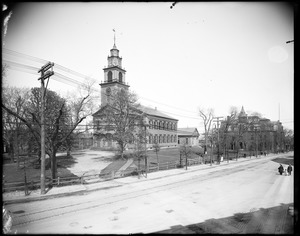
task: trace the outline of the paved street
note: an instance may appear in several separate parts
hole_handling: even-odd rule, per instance
[[[251,230],[260,227],[260,232],[267,233],[284,233],[284,225],[287,219],[287,213],[277,216],[270,214],[259,214],[258,210],[282,206],[293,203],[293,186],[294,180],[293,176],[281,176],[277,173],[278,163],[270,160],[274,157],[267,156],[240,161],[211,166],[204,165],[191,167],[187,170],[179,169],[157,172],[148,174],[148,178],[127,177],[111,181],[111,186],[104,189],[75,195],[25,203],[13,203],[6,206],[14,214],[13,233],[40,233],[111,234],[148,233],[167,230],[175,226],[184,226],[201,223],[211,219],[217,219],[229,217],[235,214],[254,212],[258,212],[259,219],[250,221],[247,228],[241,228],[236,231],[232,230],[232,233],[251,233]]]

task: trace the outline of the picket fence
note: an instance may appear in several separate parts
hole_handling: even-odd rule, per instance
[[[147,170],[144,168],[138,171],[137,169],[131,170],[117,171],[113,171],[105,173],[88,175],[82,174],[81,176],[59,177],[56,179],[46,178],[45,184],[47,188],[55,186],[57,187],[69,185],[80,184],[89,184],[98,182],[109,181],[117,178],[121,178],[129,176],[136,176],[142,173],[148,173],[158,171],[171,169],[178,168],[182,168],[186,166],[185,160],[184,158],[181,163],[181,166],[178,161],[174,162],[156,163],[151,163],[147,166]],[[30,180],[22,182],[7,182],[3,178],[2,187],[2,192],[21,191],[25,191],[26,194],[29,191],[35,190],[40,188],[40,180]],[[196,159],[188,159],[187,166],[196,165],[201,164],[201,161]]]

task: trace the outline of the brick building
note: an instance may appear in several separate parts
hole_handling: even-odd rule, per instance
[[[111,140],[106,138],[103,134],[103,130],[100,129],[101,125],[101,115],[103,115],[103,110],[110,101],[110,97],[113,91],[119,89],[128,90],[130,86],[126,82],[126,70],[122,66],[122,57],[119,56],[119,51],[116,46],[114,41],[113,47],[110,51],[110,54],[107,59],[108,65],[104,69],[104,81],[102,81],[100,85],[101,89],[101,108],[97,112],[93,114],[94,132],[94,147],[106,149],[117,149],[117,144]],[[147,148],[151,148],[154,143],[156,142],[160,144],[160,146],[177,146],[177,126],[178,120],[168,115],[167,115],[155,108],[155,109],[141,105],[140,110],[141,114],[142,112],[147,125]],[[128,145],[130,149],[133,145]]]
[[[229,124],[228,129],[226,133],[226,146],[227,150],[237,150],[237,149],[246,151],[252,154],[256,153],[256,151],[260,153],[263,152],[277,152],[283,150],[283,127],[280,121],[270,121],[270,119],[265,118],[261,118],[257,116],[248,116],[245,112],[243,106],[237,119]],[[225,127],[228,122],[226,120],[221,122],[221,126],[220,130]]]

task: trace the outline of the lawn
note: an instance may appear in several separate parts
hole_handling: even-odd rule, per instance
[[[170,162],[168,163],[173,163],[180,160],[180,151],[179,147],[175,147],[173,148],[163,148],[157,153],[158,157],[158,162],[161,163],[165,163]],[[153,150],[147,150],[147,160],[149,165],[156,165],[157,161],[157,159],[156,152]],[[192,153],[189,158],[190,159],[194,159],[199,160],[199,155],[195,154],[198,153],[203,153],[203,149],[197,146],[193,146],[195,147],[192,147]],[[141,166],[144,166],[145,162],[143,158],[140,163]],[[139,160],[135,159],[134,163],[137,167],[138,165],[138,161]],[[182,156],[182,161],[185,157]]]
[[[26,164],[24,169],[24,160],[20,160],[20,168],[17,167],[17,163],[10,163],[4,164],[2,165],[3,171],[3,179],[6,183],[17,182],[25,182],[25,174],[26,176],[27,183],[28,182],[34,181],[35,182],[40,180],[41,172],[40,168],[34,168],[34,166],[28,161],[25,162]],[[66,167],[69,167],[76,162],[74,160],[72,157],[61,156],[57,156],[57,166],[58,176],[61,177],[77,177],[69,171]],[[46,178],[51,178],[51,172],[50,168],[49,168],[45,170],[45,174]]]

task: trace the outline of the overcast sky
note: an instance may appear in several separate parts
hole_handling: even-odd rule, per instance
[[[280,3],[224,2],[204,2],[178,3],[171,9],[172,3],[163,2],[143,3],[134,2],[128,3],[105,3],[101,2],[79,3],[52,3],[23,3],[14,8],[9,21],[3,47],[10,51],[3,51],[3,59],[39,68],[44,64],[43,60],[52,62],[93,78],[97,80],[96,88],[100,90],[99,84],[104,78],[103,68],[107,65],[107,58],[113,45],[114,34],[113,28],[116,32],[116,45],[120,52],[126,72],[126,82],[130,84],[130,89],[138,94],[142,104],[154,107],[179,120],[179,127],[196,127],[202,131],[203,126],[198,114],[198,108],[213,108],[216,116],[227,116],[231,106],[244,107],[246,113],[257,112],[274,121],[280,119],[285,127],[293,129],[294,105],[294,44],[285,42],[294,39],[294,19],[293,10],[286,5]],[[41,86],[37,74],[18,71],[11,64],[7,76],[7,83],[12,86],[25,87]],[[68,86],[65,81],[51,79],[47,87],[61,93],[77,89],[73,86]],[[73,73],[66,76],[79,81],[84,81],[82,77],[75,77]],[[13,57],[13,52],[23,53]],[[59,67],[54,67],[54,72],[59,71]],[[23,56],[28,55],[32,57],[27,59]]]

